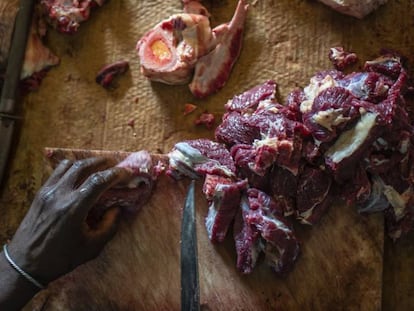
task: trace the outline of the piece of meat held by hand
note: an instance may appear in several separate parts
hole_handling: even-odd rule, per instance
[[[156,177],[153,167],[151,156],[147,151],[139,151],[131,154],[118,164],[116,166],[126,169],[131,172],[131,177],[123,182],[109,189],[101,196],[88,215],[87,222],[90,227],[93,228],[95,224],[99,223],[100,217],[108,210],[112,208],[120,208],[122,213],[129,214],[138,212],[141,208],[148,200],[152,192],[155,183]]]
[[[388,0],[363,0],[365,1],[357,0],[319,0],[333,9],[343,14],[353,16],[361,19],[376,9],[381,5],[386,3]]]
[[[196,65],[193,79],[189,86],[190,90],[194,96],[201,98],[205,97],[219,90],[224,86],[228,79],[232,69],[240,54],[242,43],[244,26],[249,5],[244,0],[240,0],[238,4],[234,15],[230,23],[223,24],[218,26],[213,29],[213,34],[215,41],[215,47],[211,52],[199,59]]]
[[[210,52],[213,47],[213,38],[208,17],[198,14],[193,14],[183,13],[181,14],[176,14],[165,20],[159,23],[151,30],[146,33],[138,42],[136,47],[140,61],[140,69],[143,75],[151,80],[173,85],[188,83],[191,79],[195,64],[200,57]]]

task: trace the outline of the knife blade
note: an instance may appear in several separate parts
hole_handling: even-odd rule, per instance
[[[5,79],[1,93],[0,104],[0,185],[2,185],[12,145],[15,123],[19,118],[14,116],[16,103],[17,91],[19,84],[21,72],[23,65],[28,35],[30,29],[35,0],[20,0],[19,9],[16,16],[14,28],[5,75]]]
[[[181,234],[181,311],[191,311],[200,310],[199,293],[198,257],[197,250],[197,236],[196,231],[195,208],[194,194],[195,182],[193,179],[189,187],[185,202],[183,212]]]

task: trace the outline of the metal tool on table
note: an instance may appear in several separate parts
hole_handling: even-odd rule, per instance
[[[198,259],[197,248],[197,240],[195,214],[195,199],[194,195],[195,181],[193,180],[189,187],[185,202],[182,219],[181,240],[181,311],[191,311],[200,310],[199,291]]]
[[[0,101],[0,185],[2,184],[12,145],[12,141],[15,123],[20,118],[15,115],[16,109],[17,92],[19,84],[21,72],[23,65],[27,41],[31,23],[35,0],[21,0],[15,22],[13,35],[11,45],[9,52],[4,84],[2,89]]]

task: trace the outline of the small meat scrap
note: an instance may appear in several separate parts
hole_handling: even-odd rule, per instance
[[[190,91],[197,97],[205,97],[221,89],[228,79],[231,71],[240,53],[242,42],[242,35],[248,6],[244,0],[240,0],[233,18],[230,23],[223,24],[211,29],[208,10],[198,1],[186,1],[184,3],[184,13],[175,14],[159,23],[145,34],[137,43],[136,48],[140,61],[140,69],[143,75],[151,80],[173,85],[189,83]]]
[[[365,1],[357,0],[319,0],[333,9],[343,14],[353,16],[361,19],[376,9],[381,5],[385,4],[388,0],[363,0]]]
[[[130,119],[127,123],[128,126],[132,128],[136,127],[135,126],[135,119]]]
[[[346,52],[343,47],[331,47],[330,51],[328,56],[331,61],[336,69],[339,70],[343,70],[347,67],[357,62],[358,58],[356,54],[350,52]]]
[[[197,106],[193,104],[189,103],[186,103],[184,106],[184,110],[183,114],[186,115],[190,114],[191,113],[196,109],[197,109]]]
[[[70,34],[76,33],[81,23],[89,19],[92,10],[103,5],[106,0],[40,0],[41,5],[47,20],[54,28],[63,33]]]
[[[195,125],[203,125],[208,129],[212,129],[215,123],[215,118],[214,114],[206,112],[204,112],[194,121]]]
[[[105,65],[98,73],[96,77],[96,83],[100,84],[103,87],[107,89],[108,88],[113,87],[113,85],[114,79],[123,74],[127,72],[129,68],[129,64],[128,61],[120,61],[107,65]]]

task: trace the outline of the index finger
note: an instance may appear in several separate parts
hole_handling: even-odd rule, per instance
[[[118,167],[115,167],[102,171],[97,172],[89,176],[84,182],[77,190],[80,196],[80,206],[84,206],[86,208],[81,208],[79,211],[81,217],[86,217],[92,205],[96,203],[100,196],[107,190],[117,184],[121,182],[127,182],[133,177],[133,173],[129,170],[124,168]]]
[[[59,182],[59,183],[72,188],[76,187],[78,183],[80,183],[90,174],[100,169],[105,169],[110,167],[110,163],[109,159],[101,157],[91,157],[93,158],[88,158],[75,161],[72,165],[66,172]]]
[[[63,160],[62,160],[54,170],[50,176],[44,184],[43,187],[49,187],[55,185],[62,177],[66,172],[72,165],[73,162],[71,160],[65,159]]]

